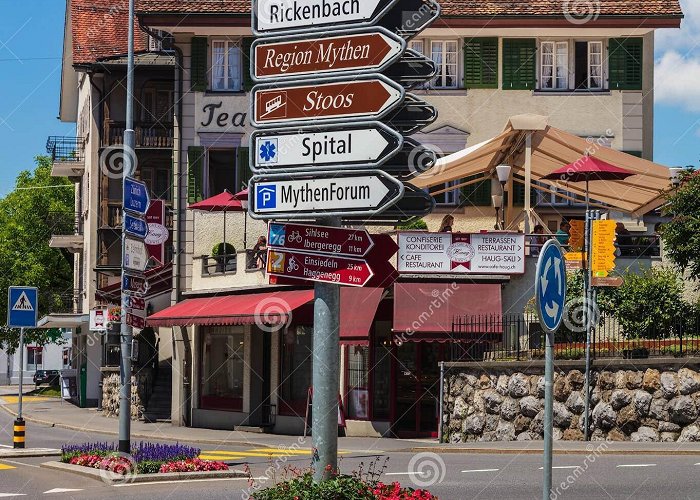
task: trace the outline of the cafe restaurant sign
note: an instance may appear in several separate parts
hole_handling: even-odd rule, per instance
[[[401,232],[398,236],[398,272],[410,274],[418,273],[463,274],[524,274],[525,250],[524,234],[503,232],[457,233]]]

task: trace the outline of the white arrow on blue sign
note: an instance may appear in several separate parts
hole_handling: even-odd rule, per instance
[[[145,215],[149,205],[150,201],[146,184],[130,177],[126,177],[124,183],[124,187],[123,202],[125,210],[134,212],[143,215]]]
[[[11,286],[8,290],[8,315],[7,326],[11,328],[33,328],[37,326],[38,312],[38,289],[34,287]]]
[[[561,326],[566,300],[566,275],[565,262],[560,245],[556,240],[549,240],[542,248],[537,264],[535,282],[537,310],[541,326],[548,332],[554,332]]]
[[[138,238],[145,239],[148,234],[148,225],[145,220],[138,217],[133,216],[125,212],[123,222],[125,231],[129,234],[138,237]]]

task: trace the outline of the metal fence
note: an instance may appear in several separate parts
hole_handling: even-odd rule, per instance
[[[84,161],[84,138],[72,136],[49,136],[46,145],[46,150],[54,162],[58,161],[63,162],[80,162]]]
[[[505,315],[454,317],[452,326],[451,361],[516,361],[544,359],[545,345],[545,336],[534,313]],[[691,314],[679,315],[661,324],[653,324],[627,332],[613,315],[600,315],[592,332],[591,354],[593,358],[622,358],[629,359],[662,356],[700,356],[700,313],[696,312]],[[566,321],[555,335],[555,359],[585,359],[585,330],[574,321]]]

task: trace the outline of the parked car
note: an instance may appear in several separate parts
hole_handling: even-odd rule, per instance
[[[33,376],[33,380],[36,386],[43,384],[47,384],[53,386],[58,386],[59,384],[60,374],[58,370],[37,370]]]

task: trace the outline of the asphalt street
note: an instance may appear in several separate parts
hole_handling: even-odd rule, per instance
[[[247,479],[229,479],[109,485],[97,480],[41,468],[40,464],[57,457],[44,457],[0,459],[0,498],[80,498],[227,499],[248,498],[255,490],[283,477],[287,468],[306,468],[311,462],[310,452],[304,443],[298,447],[270,448],[241,444],[233,446],[199,445],[203,457],[220,459],[239,470],[247,463],[255,480],[252,486]],[[340,468],[345,473],[368,468],[373,461],[374,467],[382,471],[382,480],[386,482],[396,481],[416,487],[426,486],[442,499],[541,499],[542,457],[538,454],[445,453],[438,455],[428,451],[418,452],[369,450],[342,450]],[[556,498],[573,499],[700,499],[700,455],[597,455],[595,448],[590,455],[555,455],[554,485]],[[28,422],[28,438],[32,447],[58,448],[63,443],[115,439],[110,435],[90,434]],[[11,445],[12,416],[0,411],[0,443],[4,449]]]

